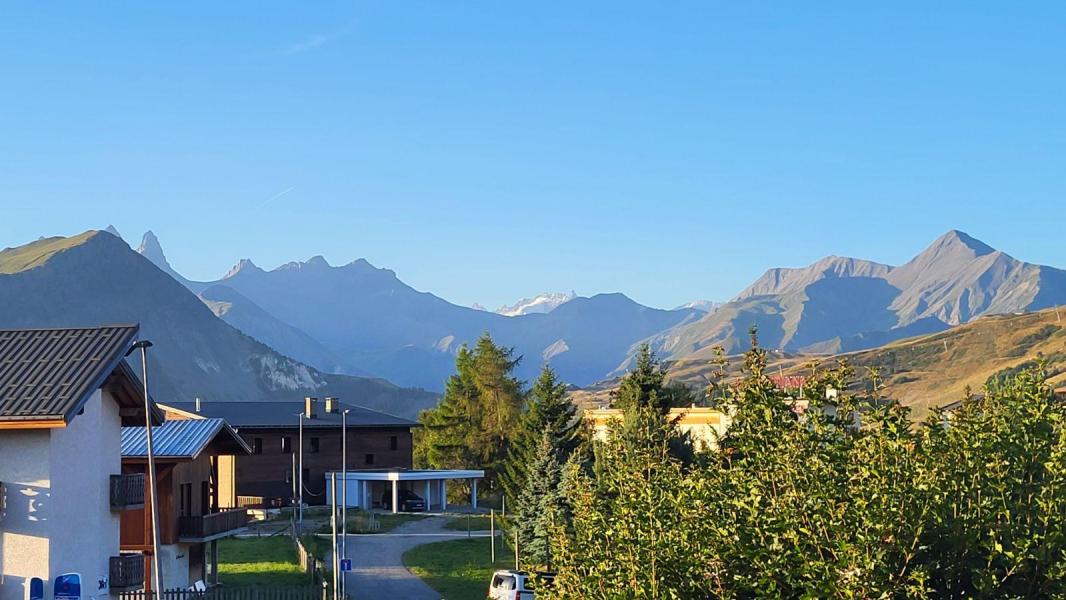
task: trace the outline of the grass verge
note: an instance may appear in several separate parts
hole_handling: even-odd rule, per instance
[[[253,585],[301,585],[310,583],[310,576],[302,572],[296,561],[297,557],[292,540],[288,536],[281,535],[273,537],[251,538],[229,538],[219,541],[219,573],[221,582],[232,586]]]
[[[459,516],[452,519],[445,525],[445,528],[453,530],[464,531],[470,530],[471,531],[488,531],[490,528],[490,519],[489,515],[476,514]],[[495,525],[498,532],[500,526],[500,520],[497,516]]]
[[[510,568],[509,551],[506,545],[497,539],[497,560],[494,565],[490,559],[490,540],[486,537],[438,542],[415,547],[404,554],[403,560],[408,569],[423,580],[443,597],[452,600],[482,600],[485,596],[491,574],[498,569]]]

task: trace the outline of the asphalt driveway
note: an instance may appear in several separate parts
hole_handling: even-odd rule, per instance
[[[348,535],[347,555],[352,561],[352,571],[347,576],[347,591],[356,600],[378,600],[392,598],[401,598],[405,600],[440,600],[440,595],[416,576],[410,573],[403,564],[402,555],[412,548],[424,544],[465,537],[468,533],[444,528],[452,517],[431,517],[403,524],[389,533],[382,534]],[[474,535],[487,535],[487,532],[478,532]]]

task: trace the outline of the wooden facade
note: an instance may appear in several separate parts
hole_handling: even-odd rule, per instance
[[[253,455],[235,458],[236,495],[262,497],[269,503],[287,503],[293,493],[294,458],[299,461],[298,449],[299,427],[285,428],[241,428],[238,433],[252,449]],[[410,428],[350,427],[347,432],[347,466],[349,470],[388,468],[412,469],[413,442]],[[305,426],[303,436],[304,501],[313,505],[325,504],[326,472],[342,468],[342,430],[338,427],[319,427]]]

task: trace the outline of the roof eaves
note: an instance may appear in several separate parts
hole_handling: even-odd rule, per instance
[[[107,379],[119,366],[125,359],[139,333],[139,325],[134,323],[129,325],[118,325],[110,326],[127,332],[127,338],[120,347],[119,351],[106,363],[105,368],[100,370],[95,378],[80,395],[80,397],[65,414],[61,415],[62,420],[67,424],[82,410],[94,392],[102,387]]]

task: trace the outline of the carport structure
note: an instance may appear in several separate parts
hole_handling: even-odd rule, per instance
[[[442,511],[447,510],[447,480],[470,480],[470,504],[473,509],[477,509],[477,490],[478,480],[484,477],[484,470],[420,470],[398,469],[348,470],[346,480],[340,471],[326,473],[326,498],[332,498],[331,482],[335,472],[338,484],[337,501],[342,503],[343,491],[347,490],[347,506],[368,509],[384,506],[383,498],[391,498],[391,509],[393,513],[398,512],[399,496],[400,490],[407,489],[422,496],[426,502],[427,510],[438,509]]]

